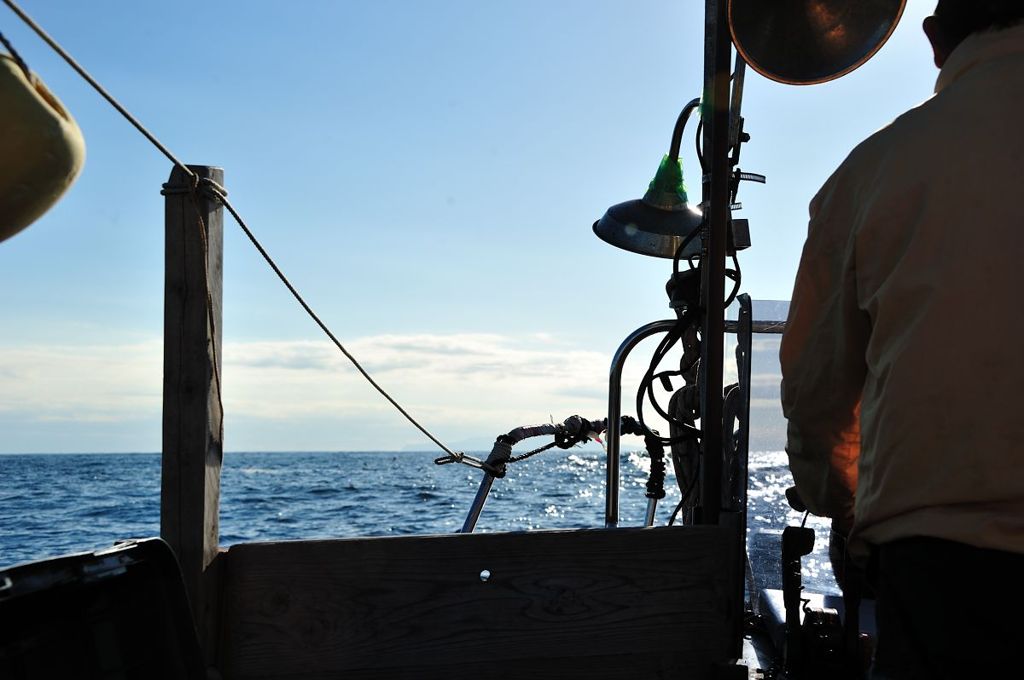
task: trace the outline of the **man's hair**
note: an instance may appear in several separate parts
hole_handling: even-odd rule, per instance
[[[1008,28],[1024,21],[1024,0],[939,0],[934,14],[948,37],[955,46],[972,33]]]

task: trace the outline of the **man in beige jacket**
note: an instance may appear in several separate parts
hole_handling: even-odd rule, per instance
[[[942,0],[924,25],[940,69],[934,97],[903,115],[856,147],[811,202],[809,227],[781,349],[783,410],[789,421],[788,452],[798,491],[811,512],[834,518],[834,528],[851,532],[853,553],[874,552],[879,637],[875,665],[876,678],[998,678],[1024,644],[1024,408],[1024,22],[1024,0]]]

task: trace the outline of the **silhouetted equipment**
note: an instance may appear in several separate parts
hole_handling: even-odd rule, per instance
[[[699,108],[700,99],[694,99],[685,106],[677,119],[669,152],[663,159],[644,197],[611,206],[593,226],[595,234],[612,245],[639,254],[672,259],[685,241],[689,247],[681,255],[694,255],[700,253],[700,240],[697,233],[704,219],[701,210],[690,205],[684,183],[679,154],[682,135],[689,117]]]
[[[805,85],[825,82],[842,76],[857,68],[873,56],[889,38],[903,13],[906,0],[860,0],[854,3],[847,0],[729,0],[729,24],[735,47],[754,70],[768,78],[786,84]]]

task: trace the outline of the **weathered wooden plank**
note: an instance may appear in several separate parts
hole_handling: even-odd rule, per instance
[[[531,678],[707,678],[713,661],[725,659],[733,647],[734,575],[729,572],[735,536],[721,527],[676,527],[672,528],[596,530],[310,541],[237,545],[230,548],[225,559],[222,666],[227,678]]]
[[[690,668],[683,666],[656,666],[653,660],[638,654],[575,656],[556,656],[514,659],[495,658],[489,662],[460,663],[457,650],[444,650],[447,662],[434,665],[414,666],[382,666],[319,672],[315,673],[278,671],[248,677],[282,680],[307,680],[314,678],[337,680],[612,680],[718,680],[709,668]],[[235,674],[226,674],[226,680],[242,677]]]
[[[199,192],[195,195],[189,192],[190,178],[175,166],[165,187],[165,287],[164,334],[163,439],[161,507],[161,535],[177,554],[200,634],[210,649],[205,622],[213,621],[216,600],[204,585],[215,581],[203,574],[217,555],[219,534],[219,494],[222,454],[221,409],[216,371],[220,368],[223,217],[220,203]],[[204,166],[189,166],[199,176],[223,184],[223,170]]]

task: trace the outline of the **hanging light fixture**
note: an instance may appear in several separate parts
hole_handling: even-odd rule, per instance
[[[764,0],[729,0],[729,25],[735,47],[751,67],[765,77],[785,84],[806,85],[825,82],[842,76],[857,68],[873,56],[892,34],[903,12],[906,0],[792,0],[768,2]]]
[[[593,226],[594,232],[603,240],[617,247],[640,254],[672,259],[681,245],[703,222],[703,212],[689,204],[679,154],[684,129],[689,117],[700,105],[700,99],[694,99],[686,105],[676,122],[669,153],[663,158],[645,195],[641,198],[613,205]],[[693,237],[683,256],[700,252],[700,238]]]

